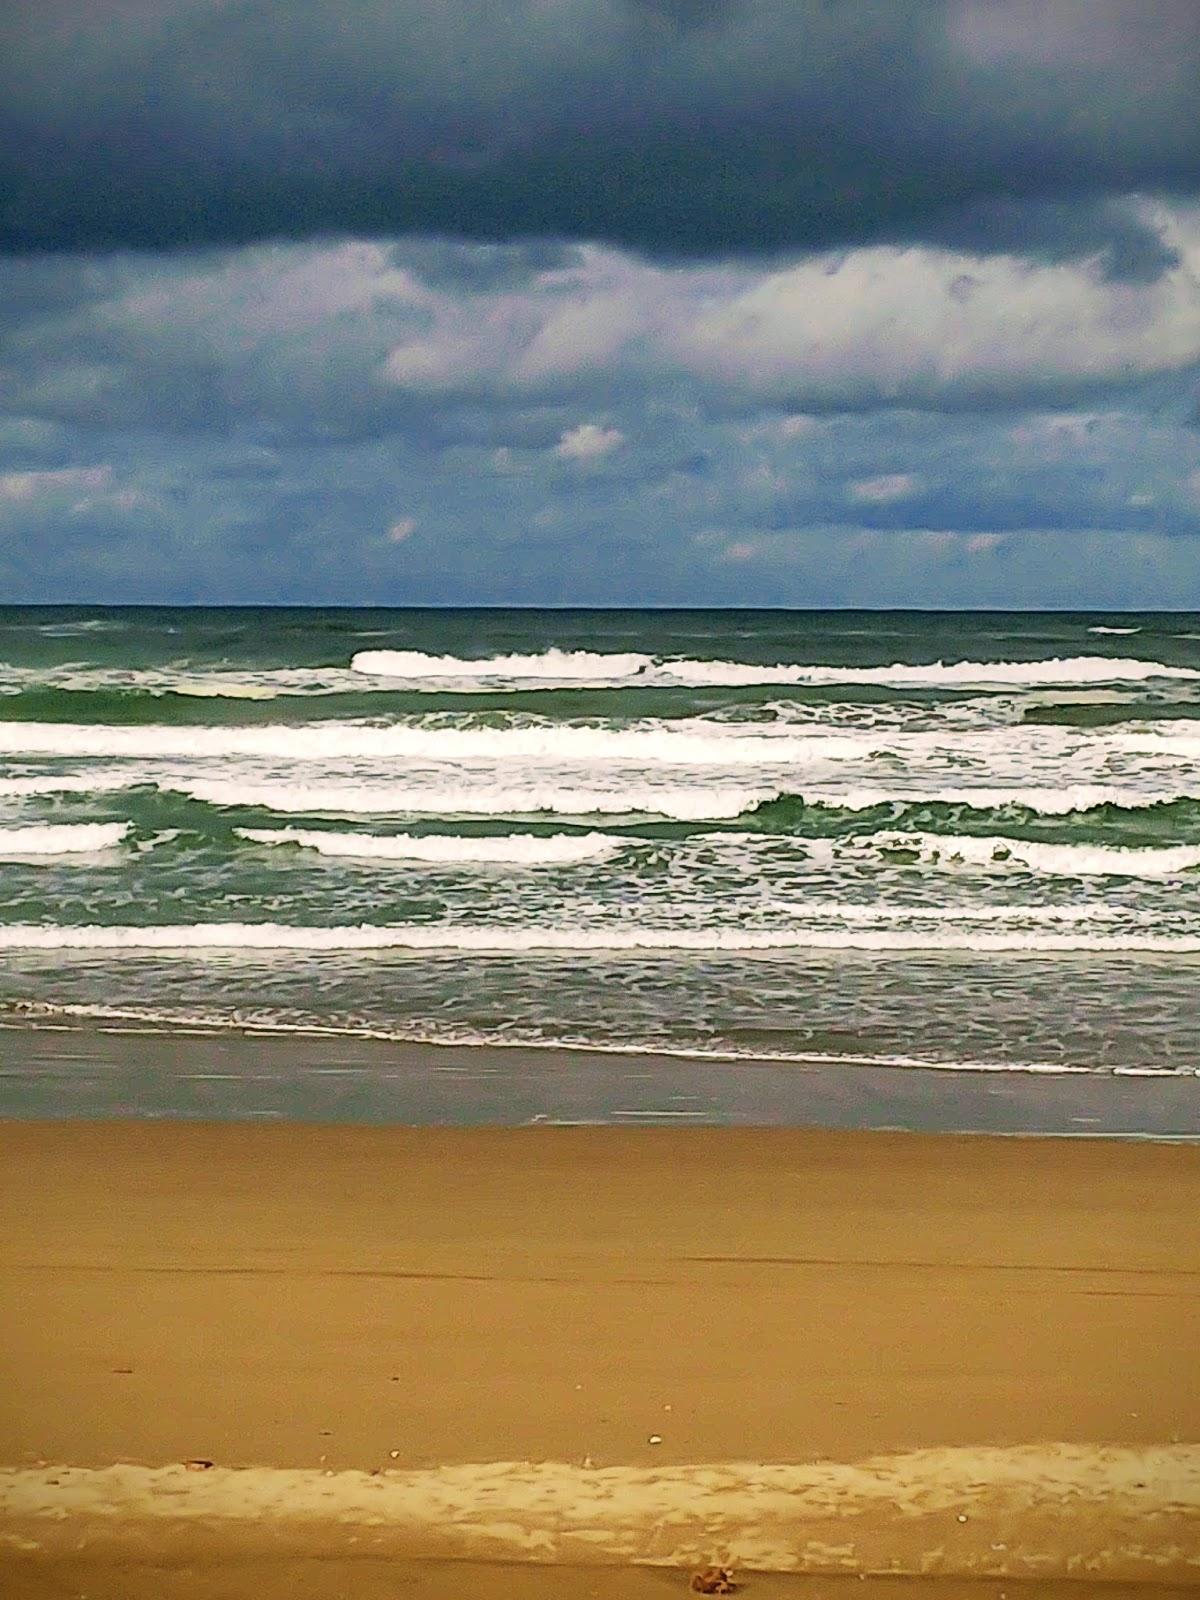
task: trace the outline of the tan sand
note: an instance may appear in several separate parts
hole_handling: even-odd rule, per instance
[[[924,1593],[959,1593],[959,1579],[1048,1583],[1053,1578],[1200,1583],[1200,1151],[1187,1145],[692,1129],[415,1130],[129,1123],[0,1127],[0,1465],[0,1570],[28,1596],[355,1595],[418,1593],[639,1596],[683,1591],[690,1563],[726,1557],[753,1574],[754,1594],[810,1593],[800,1580],[831,1596],[865,1572],[928,1573]],[[212,1470],[186,1472],[186,1457],[213,1459]]]

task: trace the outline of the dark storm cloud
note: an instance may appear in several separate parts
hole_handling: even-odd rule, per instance
[[[972,203],[929,232],[931,240],[957,249],[985,254],[1002,253],[1030,256],[1052,263],[1094,256],[1097,269],[1106,280],[1133,283],[1150,283],[1179,263],[1179,254],[1130,202],[1113,200],[1094,202],[1003,198]]]
[[[385,238],[415,231],[480,239],[593,238],[648,251],[695,255],[813,249],[875,241],[935,241],[1056,258],[1104,252],[1109,274],[1139,280],[1166,263],[1152,230],[1112,198],[1141,190],[1193,195],[1200,182],[1200,10],[1192,0],[499,0],[340,0],[242,0],[51,0],[6,8],[0,26],[0,248],[13,251],[157,247],[344,234]],[[520,266],[500,256],[491,265],[502,273]]]

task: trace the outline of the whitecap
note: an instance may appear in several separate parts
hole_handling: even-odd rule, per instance
[[[526,834],[468,837],[453,835],[380,835],[297,829],[263,829],[237,828],[235,833],[249,841],[270,845],[297,845],[327,856],[387,862],[414,862],[445,865],[499,865],[525,867],[572,865],[608,859],[622,847],[621,839],[596,833],[580,835],[560,834],[545,836]]]
[[[850,785],[840,788],[807,788],[795,798],[808,805],[859,812],[880,807],[920,807],[934,804],[962,806],[974,810],[1024,809],[1045,815],[1064,816],[1107,807],[1134,811],[1200,797],[1200,787],[1175,787],[1141,791],[1132,787],[1095,784],[1091,785],[986,787],[933,786],[927,789],[903,789],[896,787]]]
[[[776,788],[700,787],[631,784],[607,788],[566,785],[445,784],[440,786],[384,782],[353,784],[322,783],[306,785],[173,775],[160,781],[160,786],[208,804],[229,807],[260,808],[286,814],[465,816],[532,816],[543,813],[580,817],[649,815],[684,821],[733,818],[778,795]]]
[[[552,648],[535,654],[515,653],[475,659],[431,654],[414,650],[368,650],[355,653],[350,664],[352,670],[367,675],[392,677],[416,681],[424,679],[445,680],[472,678],[487,680],[556,680],[569,682],[622,679],[637,675],[653,665],[654,657],[640,652],[610,653]]]
[[[880,735],[841,735],[815,725],[767,730],[714,721],[696,720],[682,726],[658,722],[619,728],[537,722],[497,727],[451,727],[425,722],[374,723],[322,721],[301,726],[284,723],[245,727],[116,726],[18,721],[0,722],[0,755],[62,758],[181,759],[242,757],[278,761],[407,760],[411,761],[606,762],[699,766],[786,765],[821,760],[862,759],[888,742]]]
[[[84,824],[34,825],[0,829],[0,856],[7,858],[52,858],[81,854],[91,854],[111,849],[120,844],[129,832],[131,824],[118,822],[109,824]]]
[[[1200,868],[1200,846],[1176,846],[1139,848],[1077,844],[1052,844],[998,836],[945,835],[932,833],[899,833],[874,836],[855,842],[878,851],[912,851],[926,864],[975,867],[989,869],[1020,868],[1034,873],[1072,877],[1104,876],[1149,879],[1173,877]]]
[[[917,689],[999,688],[1200,678],[1200,670],[1144,660],[1086,656],[1031,661],[896,663],[857,667],[791,663],[761,664],[724,660],[660,659],[639,653],[607,653],[551,649],[539,653],[502,655],[476,659],[409,651],[365,651],[354,654],[350,669],[365,675],[390,677],[418,687],[427,682],[443,685],[468,684],[486,689],[535,683],[619,686],[628,684],[731,687],[776,684],[823,686],[866,684]]]
[[[1016,926],[996,931],[972,923],[961,928],[852,926],[821,928],[665,928],[631,924],[538,926],[433,924],[304,927],[265,923],[206,923],[148,927],[11,925],[0,927],[0,950],[104,950],[116,952],[154,951],[184,955],[205,951],[434,952],[501,955],[534,952],[637,954],[746,953],[772,954],[806,949],[900,951],[921,949],[1022,954],[1082,953],[1086,952],[1200,954],[1200,937],[1129,932],[1098,932],[1085,926],[1066,930]]]

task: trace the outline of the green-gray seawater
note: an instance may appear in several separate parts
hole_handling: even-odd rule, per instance
[[[233,610],[16,608],[0,610],[0,1021],[48,1027],[65,1020],[302,1029],[418,1040],[562,1044],[865,1064],[1128,1075],[1194,1075],[1200,1068],[1200,617],[889,613]],[[74,1107],[69,1076],[44,1090],[58,1111]]]

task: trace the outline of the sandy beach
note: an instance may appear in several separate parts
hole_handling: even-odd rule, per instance
[[[649,1594],[684,1588],[691,1562],[730,1558],[766,1594],[886,1572],[932,1579],[1200,1581],[1200,1391],[1193,1372],[1200,1313],[1200,1154],[1185,1144],[722,1129],[457,1129],[35,1122],[4,1124],[0,1140],[3,1390],[0,1403],[0,1499],[11,1594],[340,1594],[334,1574],[353,1557],[356,1594],[384,1593],[402,1564],[420,1593]],[[484,1561],[465,1590],[458,1560]]]

